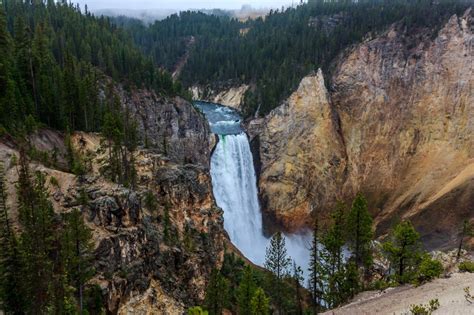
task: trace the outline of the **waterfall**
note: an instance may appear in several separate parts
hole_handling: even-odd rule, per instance
[[[255,263],[262,264],[265,256],[265,248],[267,241],[262,232],[262,219],[259,207],[256,180],[256,175],[254,170],[252,156],[247,136],[243,133],[235,135],[221,135],[218,143],[211,160],[211,173],[214,195],[217,203],[224,211],[224,226],[229,235],[231,240],[244,254],[249,259]]]
[[[204,103],[196,103],[196,105],[206,116],[213,132],[220,137],[211,159],[211,172],[213,191],[217,205],[224,210],[224,226],[232,242],[249,260],[258,265],[263,266],[265,259],[266,248],[271,240],[263,234],[262,216],[258,198],[256,178],[252,154],[247,136],[240,127],[240,116],[232,109],[214,104]],[[309,249],[311,238],[309,232],[308,233],[285,235],[288,255],[300,266],[306,274],[309,263]]]
[[[211,173],[214,195],[217,203],[224,211],[224,226],[229,235],[232,242],[247,258],[256,264],[263,266],[265,259],[265,250],[269,243],[269,239],[263,235],[262,217],[259,205],[257,186],[252,154],[246,134],[242,133],[235,135],[220,135],[218,143],[211,160]],[[286,235],[286,246],[289,256],[293,259],[306,271],[309,261],[309,246],[310,238],[308,234]]]

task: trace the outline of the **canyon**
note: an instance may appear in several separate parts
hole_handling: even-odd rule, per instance
[[[87,175],[75,176],[67,167],[65,133],[42,127],[29,136],[29,142],[36,154],[29,167],[46,175],[51,202],[57,215],[79,209],[93,234],[95,275],[91,282],[99,287],[107,313],[182,314],[189,307],[202,304],[211,272],[222,265],[225,253],[231,251],[244,258],[231,241],[240,231],[225,231],[223,210],[216,203],[218,188],[213,187],[213,174],[232,187],[237,176],[212,172],[212,155],[221,170],[232,164],[225,161],[225,148],[249,163],[251,150],[255,170],[247,168],[244,199],[251,205],[252,211],[246,215],[261,225],[258,211],[262,210],[266,234],[261,243],[267,242],[271,232],[280,228],[289,233],[298,232],[310,226],[314,217],[328,219],[337,200],[349,203],[359,191],[367,197],[377,236],[383,238],[394,222],[409,218],[420,232],[426,249],[454,248],[458,241],[458,232],[463,220],[474,220],[474,59],[473,12],[471,8],[460,16],[453,16],[439,30],[429,29],[407,30],[402,23],[396,23],[381,35],[370,35],[362,43],[352,46],[338,57],[328,73],[318,70],[302,79],[297,90],[283,103],[264,117],[249,119],[243,126],[248,134],[231,134],[227,148],[223,138],[214,135],[202,111],[184,98],[163,96],[145,89],[129,89],[117,84],[113,87],[122,107],[137,123],[140,146],[134,153],[137,173],[137,187],[129,188],[111,182],[101,171],[107,156],[107,149],[101,134],[76,132],[72,134],[73,149],[86,158],[90,168]],[[16,194],[18,142],[3,134],[0,140],[0,159],[5,165],[9,207],[14,225],[18,223]],[[216,91],[196,86],[191,89],[195,99],[207,100],[239,109],[250,86],[240,85]],[[244,240],[250,248],[255,245],[255,239],[248,234]],[[264,259],[263,245],[257,254],[260,265]],[[82,194],[87,195],[87,206],[78,202]],[[232,213],[231,219],[238,218],[241,213]],[[232,188],[221,195],[232,195]],[[53,160],[50,152],[58,153]]]

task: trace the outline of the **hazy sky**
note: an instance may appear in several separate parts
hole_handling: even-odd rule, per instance
[[[178,10],[193,8],[205,8],[209,9],[213,8],[232,9],[240,9],[242,5],[249,4],[254,8],[271,7],[280,7],[283,5],[287,6],[292,4],[292,0],[74,0],[72,2],[81,4],[81,8],[85,3],[92,10],[111,8],[122,9],[180,9]],[[300,0],[293,0],[296,4]]]

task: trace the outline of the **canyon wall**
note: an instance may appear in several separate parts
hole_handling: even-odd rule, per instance
[[[265,120],[259,134],[261,165],[260,187],[265,210],[288,229],[296,229],[308,223],[311,211],[327,214],[338,198],[349,202],[359,190],[367,196],[379,236],[385,234],[395,220],[410,218],[421,233],[425,243],[430,249],[454,245],[462,220],[474,218],[474,56],[473,13],[469,9],[462,17],[454,16],[437,32],[424,29],[409,32],[401,23],[393,25],[386,33],[374,39],[368,40],[354,47],[338,59],[332,76],[330,94],[325,87],[321,73],[304,78],[298,89],[285,104],[274,110]]]
[[[328,91],[325,87],[322,72],[318,70],[317,74],[309,76],[303,79],[297,91],[282,105],[270,113],[266,118],[263,132],[259,135],[260,145],[260,158],[261,168],[260,185],[263,208],[267,215],[280,222],[288,229],[297,228],[307,223],[309,211],[313,205],[312,201],[317,199],[320,204],[330,204],[335,194],[343,183],[345,164],[345,154],[343,147],[342,139],[339,134],[339,125],[331,104]]]
[[[224,87],[215,90],[209,86],[204,87],[200,86],[194,86],[190,88],[194,100],[206,101],[231,107],[240,110],[244,99],[245,94],[249,88],[249,86],[244,84],[245,85]]]
[[[39,130],[29,138],[39,159],[32,159],[30,165],[32,172],[39,171],[46,175],[52,204],[58,216],[76,209],[80,210],[88,227],[92,230],[94,245],[94,267],[96,273],[88,285],[98,285],[108,314],[182,314],[190,306],[199,305],[205,296],[205,290],[211,271],[222,263],[224,252],[224,243],[228,241],[223,225],[223,212],[215,205],[209,171],[210,147],[209,141],[210,135],[207,121],[190,103],[180,99],[162,99],[146,91],[135,91],[126,95],[117,87],[122,105],[129,110],[138,122],[141,138],[150,137],[149,148],[141,148],[135,152],[137,175],[137,185],[132,189],[110,182],[100,171],[108,156],[107,149],[101,135],[90,133],[75,133],[72,138],[73,145],[82,157],[87,157],[90,168],[85,176],[76,176],[68,171],[64,138],[61,133],[49,130]],[[8,195],[8,204],[12,221],[17,222],[16,185],[18,174],[14,156],[18,159],[19,153],[15,140],[2,138],[0,142],[0,159],[5,164]],[[166,134],[170,148],[164,151],[161,146],[162,132]],[[57,152],[57,156],[53,159],[50,152]],[[84,204],[78,200],[84,200],[84,194],[88,203]]]
[[[211,147],[209,135],[210,133],[208,124],[204,116],[200,113],[187,101],[179,97],[170,98],[158,96],[156,93],[148,90],[136,90],[131,93],[126,91],[119,85],[115,87],[115,92],[119,97],[123,108],[128,110],[132,119],[137,122],[138,134],[142,145],[148,148],[156,150],[175,163],[185,163],[196,164],[208,167],[209,163]]]

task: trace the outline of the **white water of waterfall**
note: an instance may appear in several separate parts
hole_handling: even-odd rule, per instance
[[[214,196],[217,204],[224,212],[224,226],[232,242],[250,261],[263,267],[265,260],[266,249],[270,242],[269,238],[263,234],[262,216],[259,204],[255,169],[248,139],[241,127],[241,118],[238,112],[230,108],[216,104],[196,101],[195,106],[205,114],[213,133],[219,135],[219,141],[211,158],[211,173]],[[303,269],[306,275],[309,263],[309,249],[312,236],[308,233],[300,234],[285,234],[287,254]]]
[[[214,195],[218,206],[224,210],[224,224],[232,242],[249,259],[254,263],[263,266],[265,259],[265,252],[270,240],[264,236],[262,224],[262,217],[259,205],[256,178],[253,161],[248,139],[245,133],[231,135],[220,135],[218,143],[211,160],[211,172]],[[309,261],[310,234],[300,234],[286,235],[286,247],[289,255],[306,273]]]

